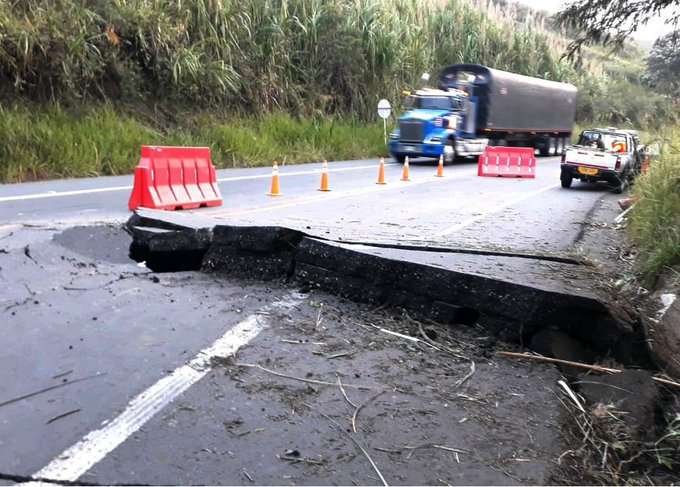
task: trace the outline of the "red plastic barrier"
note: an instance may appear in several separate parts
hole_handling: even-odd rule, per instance
[[[478,176],[505,177],[514,177],[535,178],[536,159],[533,148],[519,147],[487,147],[482,155],[479,156],[478,167]]]
[[[205,206],[222,206],[222,198],[217,183],[215,169],[211,161],[210,149],[206,147],[176,147],[142,146],[140,161],[134,172],[134,183],[128,206],[131,211],[141,207],[166,210],[189,209]]]

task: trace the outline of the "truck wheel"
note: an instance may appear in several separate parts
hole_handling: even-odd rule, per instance
[[[402,164],[405,162],[406,156],[398,155],[400,156],[394,155],[396,156],[393,156],[396,162],[400,163],[398,164]]]
[[[563,188],[567,189],[571,187],[573,179],[573,176],[569,173],[565,171],[562,171],[561,174],[560,179],[562,188]]]

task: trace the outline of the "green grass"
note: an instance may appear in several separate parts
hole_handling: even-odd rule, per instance
[[[77,100],[153,98],[168,102],[190,102],[205,107],[216,106],[250,113],[280,110],[311,115],[318,111],[371,116],[380,97],[397,98],[400,91],[419,79],[422,71],[431,71],[456,62],[479,62],[503,69],[555,79],[563,77],[566,66],[550,49],[545,36],[532,28],[516,29],[500,24],[464,0],[434,1],[406,0],[164,0],[118,0],[114,2],[87,2],[80,0],[27,0],[20,2],[0,2],[0,72],[7,81],[1,90],[33,97]]]
[[[354,121],[340,118],[298,119],[284,113],[274,113],[257,117],[239,117],[226,119],[205,113],[198,115],[178,113],[173,115],[174,123],[151,123],[152,115],[132,114],[117,110],[109,105],[86,109],[69,110],[56,105],[31,107],[0,106],[0,182],[16,182],[40,179],[125,174],[131,172],[138,162],[141,145],[202,145],[211,146],[214,164],[219,167],[246,167],[271,164],[275,160],[282,162],[303,162],[373,157],[386,154],[383,136],[382,124]]]
[[[661,156],[657,160],[653,160],[649,172],[638,179],[634,194],[639,199],[631,214],[630,233],[640,252],[638,259],[641,272],[646,279],[653,280],[666,268],[680,264],[680,128],[677,128],[666,138]]]
[[[463,62],[476,63],[542,78],[573,82],[579,89],[577,119],[594,121],[598,124],[659,128],[674,116],[668,100],[635,82],[638,63],[608,57],[604,75],[589,69],[576,69],[559,58],[567,40],[533,22],[505,15],[482,0],[302,0],[127,0],[105,1],[61,0],[27,0],[19,2],[0,2],[0,101],[0,182],[129,172],[135,164],[141,143],[210,145],[218,166],[269,164],[274,159],[293,161],[358,157],[385,153],[375,111],[378,100],[385,97],[398,107],[403,89],[412,89],[426,70],[435,76],[444,65]]]

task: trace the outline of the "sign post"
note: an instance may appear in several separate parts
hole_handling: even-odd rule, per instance
[[[388,100],[384,99],[381,99],[378,104],[378,116],[383,119],[384,133],[384,137],[385,145],[387,145],[386,120],[390,117],[391,111],[391,106]]]

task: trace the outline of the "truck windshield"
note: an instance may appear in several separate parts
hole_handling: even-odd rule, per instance
[[[425,97],[416,97],[414,105],[414,108],[442,110],[455,110],[460,109],[460,101],[456,98],[444,96],[429,96]]]

